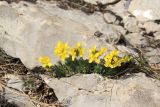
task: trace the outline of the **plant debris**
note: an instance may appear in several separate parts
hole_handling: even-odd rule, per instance
[[[35,97],[33,98],[41,102],[49,104],[56,103],[58,100],[54,92],[54,90],[47,86],[43,80],[38,76],[32,75],[27,75],[27,77],[23,78],[23,79],[25,83],[25,85],[24,92],[30,96],[31,97]]]
[[[39,76],[40,72],[38,72],[43,70],[37,69],[37,71],[36,72],[36,67],[34,70],[30,70],[26,68],[20,60],[21,59],[10,57],[12,56],[7,55],[4,51],[5,50],[0,49],[0,77],[2,81],[2,77],[6,75],[4,74],[13,74],[20,75],[22,78],[25,84],[24,85],[24,90],[23,90],[25,94],[29,96],[29,98],[36,100],[36,102],[40,102],[41,105],[41,101],[44,104],[53,104],[57,107],[62,107],[60,103],[59,103],[57,98],[55,94],[53,89],[46,85],[45,83]],[[15,105],[14,106],[14,102],[13,104],[7,103],[7,99],[6,101],[3,96],[0,96],[0,107],[19,107]],[[2,89],[3,91],[3,88],[0,87],[0,90]],[[0,91],[2,94],[3,92],[4,94],[5,90],[4,92]],[[1,103],[1,102],[5,102],[6,103]],[[42,106],[44,107],[44,105]],[[42,73],[44,72],[41,72]],[[2,104],[4,105],[1,105]]]

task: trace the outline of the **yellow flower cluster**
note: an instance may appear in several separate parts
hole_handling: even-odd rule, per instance
[[[58,42],[56,46],[55,45],[55,49],[54,52],[56,56],[57,54],[58,58],[59,56],[61,60],[64,61],[66,57],[67,59],[68,56],[68,52],[67,54],[69,47],[67,43],[64,44],[63,42],[59,41]]]
[[[101,57],[102,53],[103,55],[106,50],[107,49],[103,47],[98,51],[96,50],[96,46],[95,46],[89,50],[89,56],[88,54],[89,59],[89,63],[95,62],[95,63],[99,64],[100,62],[100,55]]]
[[[98,50],[96,46],[95,46],[90,49],[89,48],[88,55],[88,63],[95,63],[104,65],[106,67],[114,68],[119,67],[122,65],[120,64],[127,62],[131,60],[131,57],[127,56],[119,57],[119,51],[115,50],[111,51],[109,54],[105,54],[102,58],[102,55],[106,52],[106,48],[103,47]],[[81,43],[78,42],[75,47],[71,47],[66,43],[61,42],[63,41],[58,41],[58,42],[55,47],[54,52],[55,55],[57,56],[63,61],[67,58],[71,57],[72,61],[73,61],[78,57],[82,57],[82,59],[85,51],[85,48],[82,47]],[[45,56],[39,58],[39,62],[43,64],[41,65],[45,68],[51,67],[52,65],[50,61],[49,57]]]
[[[76,57],[81,56],[79,57],[83,57],[85,49],[82,47],[81,43],[78,42],[76,46],[77,47],[72,48],[74,47],[67,46],[69,45],[66,43],[62,43],[64,42],[59,41],[55,47],[54,54],[57,56],[63,61],[70,56],[71,56],[72,60],[73,61],[74,61]]]
[[[47,69],[52,66],[52,64],[48,56],[45,56],[41,57],[37,60],[41,63],[42,63],[42,67]]]
[[[78,52],[78,56],[83,57],[85,49],[85,47],[84,49],[79,41],[76,46],[77,52]]]
[[[131,58],[129,56],[125,56],[121,58],[118,56],[119,52],[119,51],[114,50],[112,51],[107,55],[105,55],[104,60],[105,63],[103,64],[107,67],[113,68],[120,67],[123,62],[128,62]]]

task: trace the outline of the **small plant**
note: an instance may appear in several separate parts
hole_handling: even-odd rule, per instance
[[[52,66],[52,62],[51,64],[50,60],[48,56],[44,56],[42,57],[41,57],[37,60],[43,65],[41,66],[47,70]]]
[[[102,47],[98,50],[96,46],[91,47],[87,52],[88,54],[88,58],[86,59],[84,58],[85,48],[83,48],[82,44],[78,42],[75,47],[72,47],[67,44],[68,43],[63,43],[62,41],[58,41],[58,42],[55,47],[54,51],[54,55],[58,57],[60,59],[58,63],[54,65],[53,65],[50,60],[49,57],[46,56],[42,57],[39,58],[39,62],[41,63],[43,68],[44,68],[48,71],[54,72],[56,77],[64,77],[73,75],[79,73],[85,74],[96,73],[101,74],[107,76],[113,76],[125,70],[131,61],[132,57],[131,56],[127,56],[125,55],[121,57],[119,55],[119,51],[115,50],[112,51],[108,54],[106,54],[106,50],[108,50],[104,47]]]

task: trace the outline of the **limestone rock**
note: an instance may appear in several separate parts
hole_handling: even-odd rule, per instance
[[[128,9],[138,20],[143,22],[151,20],[159,20],[160,18],[160,14],[159,9],[160,11],[160,5],[159,7],[160,1],[158,0],[132,0],[129,6],[129,9]]]
[[[111,27],[113,27],[109,30],[108,31],[107,28],[103,28],[107,30],[105,31],[107,32],[104,34],[103,41],[107,41],[105,42],[112,44],[117,44],[121,37],[121,35],[125,35],[126,34],[126,30],[122,27],[118,25],[110,24]]]
[[[160,54],[160,48],[146,48],[144,51],[146,52],[144,53],[147,59],[150,64],[157,64],[160,68],[160,56],[159,58]]]
[[[23,81],[19,76],[11,75],[7,74],[9,75],[5,75],[5,79],[6,77],[8,79],[7,84],[7,86],[13,88],[17,90],[22,91],[23,89],[24,82]]]
[[[77,75],[72,77],[59,79],[49,78],[48,77],[43,75],[42,77],[47,84],[54,89],[55,93],[57,96],[60,102],[61,102],[68,107],[120,107],[159,107],[160,105],[160,96],[159,98],[160,89],[157,83],[160,81],[152,79],[151,78],[147,78],[144,74],[140,73],[139,73],[129,78],[117,80],[112,80],[105,78],[104,78],[97,74]],[[79,79],[75,81],[77,77]],[[89,87],[84,86],[84,84],[88,86]],[[83,80],[84,81],[77,81],[79,80]]]
[[[52,63],[57,63],[57,58],[53,54],[54,47],[56,43],[60,40],[68,43],[72,46],[76,44],[77,42],[81,42],[84,47],[88,49],[94,44],[98,46],[107,46],[108,49],[112,47],[112,46],[103,42],[98,42],[98,40],[94,39],[93,36],[96,31],[99,31],[105,34],[109,32],[114,32],[112,26],[105,23],[102,17],[102,13],[96,13],[92,15],[88,15],[78,10],[68,10],[68,11],[58,8],[55,4],[43,3],[34,5],[26,2],[21,2],[18,4],[14,3],[12,4],[0,3],[0,47],[4,49],[8,54],[14,57],[20,58],[23,63],[24,63],[26,67],[31,68],[35,67],[35,66],[39,65],[37,59],[41,56],[47,55],[52,59]]]
[[[120,52],[125,53],[131,54],[137,56],[139,55],[135,52],[135,51],[130,48],[127,47],[123,45],[118,45],[117,47],[119,51],[120,49]]]
[[[115,23],[116,21],[116,16],[110,13],[105,13],[104,16],[105,20],[109,23]]]
[[[106,8],[109,9],[121,18],[123,19],[124,17],[128,16],[128,15],[127,11],[130,4],[130,0],[119,0],[121,1],[113,5],[110,5]]]
[[[5,98],[8,99],[9,102],[13,102],[17,105],[21,107],[35,107],[35,106],[31,100],[29,99],[31,98],[25,97],[27,96],[17,94],[16,91],[12,91],[7,88],[5,88]]]
[[[24,82],[23,81],[20,77],[21,76],[18,76],[10,74],[6,74],[4,78],[9,81],[5,81],[7,82],[7,87],[5,87],[5,95],[4,93],[5,98],[9,101],[7,102],[13,102],[17,105],[21,107],[35,107],[34,103],[30,100],[31,99],[24,94],[21,94],[21,90],[22,92]],[[19,92],[19,93],[16,91],[17,89]],[[8,88],[9,87],[11,88]]]
[[[148,45],[148,43],[145,37],[144,38],[141,34],[137,33],[130,33],[124,36],[127,42],[135,47],[143,47]]]
[[[159,66],[160,62],[160,57],[158,56],[152,56],[148,58],[149,63],[152,64],[158,64]]]
[[[148,22],[143,23],[145,24],[139,24],[139,27],[145,29],[147,33],[153,32],[157,32],[160,31],[160,25],[154,22],[150,21]]]
[[[156,32],[154,35],[154,39],[156,40],[160,40],[160,32]]]
[[[136,33],[137,31],[137,34],[140,30],[138,26],[138,21],[133,17],[126,17],[123,19],[124,25],[124,26],[129,32],[133,32]]]
[[[148,57],[153,56],[160,56],[160,48],[150,48],[152,47],[148,48],[145,49],[146,53],[145,52],[146,56],[150,56]]]

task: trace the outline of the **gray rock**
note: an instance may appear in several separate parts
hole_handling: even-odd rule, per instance
[[[7,88],[5,88],[5,98],[8,99],[8,102],[13,102],[20,107],[35,107],[34,103],[29,99],[31,98],[26,97],[24,93],[24,95],[19,93],[18,95],[17,92],[13,90],[11,90]]]
[[[7,87],[5,87],[5,93],[4,91],[5,95],[4,93],[5,98],[9,101],[7,102],[13,102],[20,107],[35,107],[34,103],[33,103],[29,97],[26,96],[28,95],[22,94],[23,86],[24,83],[20,77],[21,76],[18,76],[10,74],[6,74],[4,78],[7,80],[8,80],[7,83]]]
[[[124,17],[128,16],[128,12],[127,12],[129,4],[130,3],[126,0],[121,0],[121,1],[115,4],[116,5],[111,5],[107,6],[107,10],[108,9],[113,12],[121,18],[123,19]]]
[[[120,49],[120,52],[124,53],[122,54],[126,53],[131,54],[137,56],[139,55],[133,50],[128,47],[127,47],[123,45],[118,45],[117,47],[119,51]]]
[[[126,32],[125,28],[121,27],[123,26],[113,24],[110,26],[112,26],[114,30],[112,31],[114,31],[121,34],[121,35],[125,35],[127,31]]]
[[[147,22],[143,23],[145,24],[139,24],[139,27],[145,29],[147,33],[160,31],[160,25],[151,21]]]
[[[57,91],[56,96],[57,96],[59,101],[63,101],[65,99],[71,98],[78,95],[79,90],[84,90],[89,92],[92,91],[93,88],[98,84],[103,81],[103,78],[100,76],[96,74],[93,74],[89,75],[82,75],[78,76],[80,75],[73,76],[69,78],[55,79],[57,78],[53,79],[46,77],[48,76],[43,75],[41,76],[49,86],[53,88],[56,93]],[[58,89],[62,88],[61,89],[61,90]],[[67,92],[66,90],[67,88]]]
[[[21,91],[23,90],[23,86],[24,82],[23,81],[19,76],[11,75],[6,75],[5,77],[8,79],[7,84],[7,86],[15,89]]]
[[[140,30],[138,26],[138,21],[133,17],[124,17],[123,22],[124,22],[124,26],[129,32],[133,32],[136,33],[137,31],[137,34]]]
[[[160,18],[160,14],[159,9],[160,11],[160,5],[159,7],[160,1],[158,0],[132,0],[129,6],[129,10],[128,8],[129,12],[131,12],[135,17],[136,15],[136,18],[140,21],[145,22],[143,21],[155,20],[159,20]]]
[[[67,78],[63,78],[59,80],[54,78],[48,78],[47,76],[43,75],[42,77],[47,84],[52,88],[53,88],[60,102],[62,102],[68,107],[120,107],[159,107],[160,105],[160,101],[159,103],[160,98],[159,95],[160,91],[160,87],[158,85],[159,81],[154,79],[148,78],[143,74],[142,73],[138,73],[131,77],[126,79],[114,80],[109,79],[105,78],[102,77],[97,74],[79,75]],[[78,78],[78,79],[76,82],[76,78]],[[85,85],[89,86],[87,87],[87,89]],[[79,80],[84,80],[82,81],[78,81]]]
[[[116,21],[116,16],[110,13],[105,13],[104,15],[104,19],[105,19],[107,23],[115,23]]]
[[[137,33],[130,33],[124,36],[127,42],[135,47],[141,47],[148,46],[148,43],[145,37],[144,38],[141,34]]]
[[[59,8],[54,4],[50,4],[46,2],[40,4],[36,4],[36,5],[24,2],[20,2],[19,4],[7,4],[1,2],[0,5],[0,47],[4,49],[11,56],[20,58],[23,63],[24,63],[26,67],[31,68],[35,67],[35,66],[39,65],[37,59],[41,56],[47,55],[52,59],[52,63],[57,63],[57,58],[53,54],[54,47],[58,40],[60,40],[64,42],[68,42],[71,46],[75,45],[77,42],[81,42],[86,49],[92,47],[94,43],[98,46],[107,46],[107,48],[112,47],[112,46],[103,42],[100,42],[93,38],[94,33],[97,31],[103,32],[101,33],[106,34],[109,32],[114,32],[114,31],[111,25],[105,23],[101,13],[95,13],[92,15],[88,15],[78,10],[69,10],[67,11]]]
[[[150,65],[154,65],[155,67],[155,64],[158,69],[160,66],[160,48],[154,48],[148,47],[144,49],[144,55],[146,58],[146,59]]]
[[[149,57],[148,60],[150,64],[160,64],[160,56],[151,56],[153,57]]]
[[[113,24],[110,24],[111,29],[109,30],[108,28],[104,28],[105,32],[106,30],[105,35],[104,33],[102,38],[100,38],[101,40],[106,42],[110,44],[117,44],[119,41],[121,37],[121,36],[126,34],[126,30],[121,26]]]
[[[153,48],[149,47],[151,48],[145,48],[145,55],[149,57],[152,56],[157,56],[155,55],[160,56],[160,48]]]
[[[154,33],[154,40],[160,40],[160,31],[157,31],[159,32]]]

